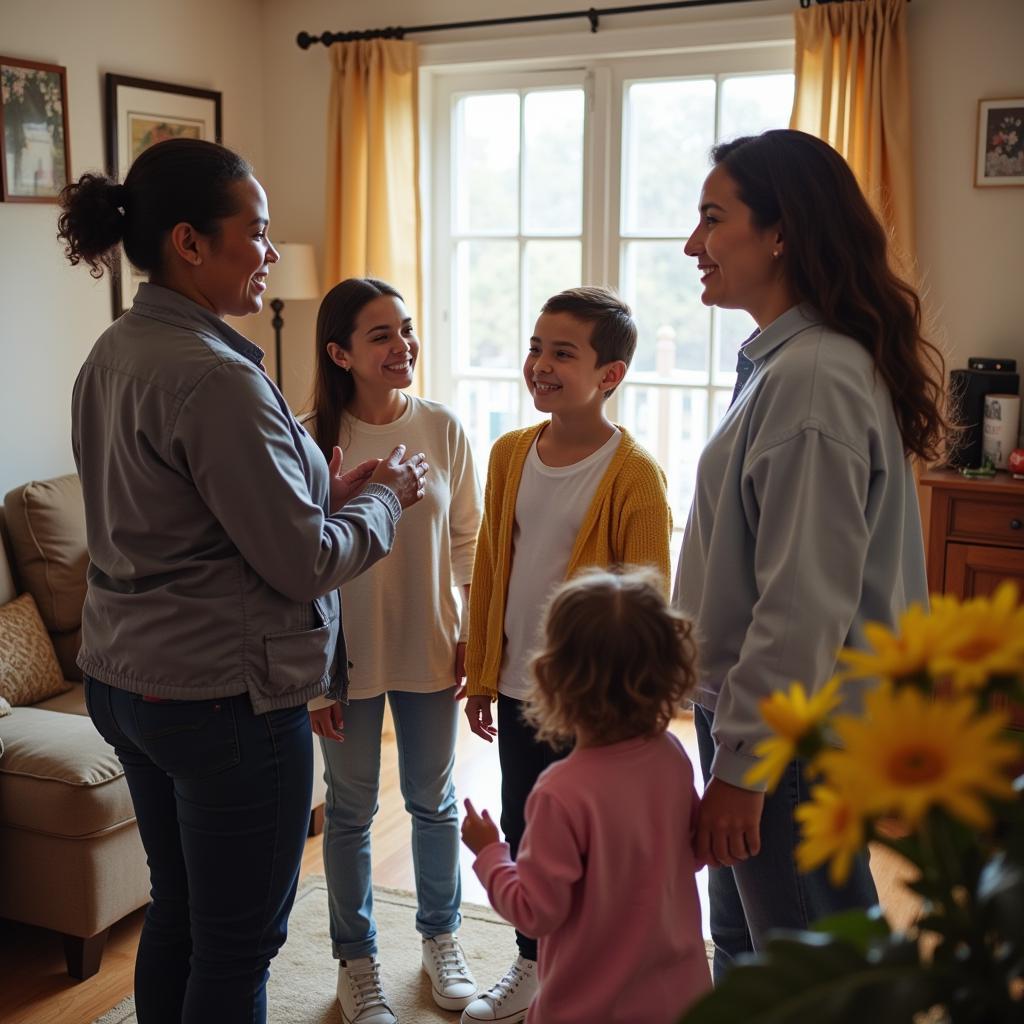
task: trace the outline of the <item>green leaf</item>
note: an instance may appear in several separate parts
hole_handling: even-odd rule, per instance
[[[885,941],[889,937],[891,930],[880,907],[876,906],[868,910],[855,909],[828,916],[812,924],[811,931],[818,933],[824,933],[847,941],[865,956],[875,944]]]
[[[892,962],[879,955],[869,960],[852,943],[815,932],[779,932],[759,954],[740,958],[716,989],[696,1004],[680,1019],[681,1024],[821,1024],[826,1020],[830,1024],[905,1024],[914,1013],[928,1009],[937,1001],[935,980],[927,969],[908,959],[906,949],[895,948]]]

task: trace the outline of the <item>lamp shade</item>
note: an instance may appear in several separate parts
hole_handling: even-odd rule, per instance
[[[291,243],[281,242],[274,245],[280,256],[280,261],[272,266],[268,280],[268,292],[272,297],[289,300],[315,299],[321,297],[316,271],[313,245],[306,243]]]

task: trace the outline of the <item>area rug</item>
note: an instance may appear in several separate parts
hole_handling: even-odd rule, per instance
[[[328,923],[326,882],[323,876],[312,875],[302,881],[289,921],[288,940],[272,963],[268,992],[268,1019],[275,1024],[339,1024],[340,1014],[335,999],[337,963],[332,957]],[[452,1024],[458,1020],[458,1014],[441,1010],[432,1002],[429,981],[420,966],[420,938],[415,929],[416,897],[408,891],[374,887],[374,912],[377,920],[383,983],[390,1003],[401,1021]],[[473,973],[483,989],[504,974],[515,953],[514,930],[488,907],[464,903],[461,909],[463,920],[459,935]],[[137,1024],[131,996],[93,1024]]]
[[[268,1017],[271,1024],[340,1024],[340,1013],[335,1000],[337,962],[332,958],[328,924],[326,883],[323,876],[312,875],[302,881],[289,922],[288,941],[272,963],[268,992]],[[415,929],[416,896],[408,891],[374,887],[374,896],[383,983],[390,1002],[400,1021],[410,1024],[456,1024],[459,1014],[440,1010],[432,1001],[429,982],[420,965],[420,938]],[[516,951],[513,929],[488,907],[465,903],[461,907],[463,921],[459,936],[476,980],[483,990],[504,974]],[[93,1024],[137,1024],[132,996],[96,1020]]]

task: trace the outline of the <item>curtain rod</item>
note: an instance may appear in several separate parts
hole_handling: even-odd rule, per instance
[[[751,2],[751,0],[685,0],[685,2],[667,2],[558,12],[554,13],[515,16],[405,27],[395,26],[379,29],[361,30],[346,32],[324,32],[318,36],[302,31],[296,37],[297,46],[305,50],[318,41],[327,47],[335,43],[377,39],[402,39],[408,34],[418,34],[441,31],[586,18],[589,22],[592,34],[598,32],[600,16],[680,9]],[[816,0],[818,4],[839,3],[845,0]],[[812,0],[799,0],[801,7],[808,8]]]

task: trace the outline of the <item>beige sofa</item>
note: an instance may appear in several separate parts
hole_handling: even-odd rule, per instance
[[[63,933],[69,975],[83,980],[98,971],[107,933],[113,923],[149,901],[148,869],[123,771],[111,747],[99,736],[86,713],[76,657],[80,641],[80,625],[87,561],[81,488],[77,476],[71,475],[17,487],[6,495],[0,521],[0,606],[26,590],[33,596],[71,690],[0,718],[0,916]],[[310,834],[322,832],[325,788],[319,746],[314,743],[315,772]]]

